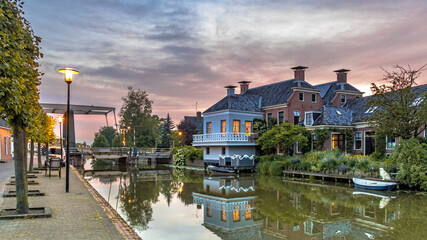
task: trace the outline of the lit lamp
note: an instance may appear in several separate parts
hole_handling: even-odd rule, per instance
[[[79,74],[79,72],[70,67],[66,67],[63,69],[61,69],[58,71],[65,74],[65,82],[66,82],[68,86],[67,97],[67,108],[66,129],[66,178],[66,192],[69,192],[69,161],[70,157],[69,150],[69,134],[70,136],[69,122],[70,116],[69,118],[70,110],[70,85],[72,82],[72,78],[73,74]]]
[[[62,134],[62,128],[61,128],[63,120],[63,117],[59,116],[61,117],[58,117],[58,121],[60,125],[60,138],[61,154],[61,162],[63,159],[63,149]]]

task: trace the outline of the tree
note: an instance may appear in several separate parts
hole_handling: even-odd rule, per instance
[[[116,131],[113,127],[109,127],[105,126],[100,128],[98,133],[95,133],[95,137],[99,134],[104,135],[106,138],[111,148],[112,145],[113,147],[113,142],[114,138],[116,135]]]
[[[417,136],[420,132],[424,130],[423,126],[427,125],[427,92],[415,92],[412,87],[416,85],[415,81],[424,69],[426,65],[416,70],[412,70],[410,66],[406,69],[397,65],[394,71],[390,72],[383,69],[385,73],[383,79],[390,84],[377,85],[373,82],[371,88],[373,95],[369,100],[367,106],[373,112],[369,119],[376,128],[376,134],[382,136],[387,136],[399,137],[407,139],[413,136]]]
[[[145,91],[139,90],[135,90],[131,87],[129,87],[127,96],[122,98],[123,102],[119,115],[121,118],[120,123],[121,129],[135,129],[136,141],[137,147],[153,147],[159,135],[159,127],[160,119],[156,115],[152,115],[152,101],[148,99],[148,95]],[[133,135],[129,130],[126,134],[126,142],[127,146],[133,146]]]
[[[110,145],[107,139],[104,135],[100,134],[98,134],[95,138],[93,143],[92,146],[95,147],[109,147]]]
[[[15,169],[17,202],[17,213],[27,213],[29,209],[27,192],[28,193],[26,174],[25,143],[27,134],[26,130],[30,128],[38,127],[34,124],[35,116],[42,110],[38,102],[39,96],[38,86],[40,85],[40,79],[42,75],[39,71],[39,65],[37,61],[42,57],[39,46],[41,39],[35,35],[28,21],[23,17],[22,2],[18,0],[14,1],[8,0],[0,0],[0,63],[0,107],[1,117],[6,118],[9,124],[13,128]]]
[[[171,131],[174,127],[174,125],[172,121],[171,120],[169,113],[168,113],[166,118],[163,122],[161,126],[161,143],[159,146],[162,148],[170,148],[171,146],[172,137],[171,136]]]
[[[285,122],[280,125],[275,125],[272,129],[267,131],[257,140],[257,144],[261,146],[263,151],[273,153],[279,146],[287,153],[289,153],[289,149],[293,146],[298,143],[304,146],[307,144],[308,140],[306,136],[307,134],[307,129],[304,127],[296,125],[286,122]]]
[[[118,135],[114,136],[114,137],[112,145],[114,147],[121,147],[123,146],[121,140],[120,136]]]
[[[183,119],[185,120],[181,120],[177,127],[178,129],[178,131],[182,133],[182,136],[178,136],[182,139],[183,139],[183,144],[186,145],[191,145],[191,144],[193,140],[193,135],[197,133],[197,127],[194,122],[188,119],[187,120]]]

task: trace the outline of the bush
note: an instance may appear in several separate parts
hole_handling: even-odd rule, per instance
[[[260,161],[257,166],[257,171],[262,175],[268,175],[269,173],[269,168],[270,162],[268,161]]]
[[[271,176],[278,176],[283,174],[283,166],[284,166],[283,162],[279,161],[274,161],[269,163],[269,167],[268,168],[270,177]]]
[[[173,149],[171,152],[173,156],[174,162],[175,160],[174,164],[178,166],[181,166],[185,165],[185,161],[188,160],[193,162],[195,160],[199,160],[203,159],[203,149],[198,149],[192,146],[185,146],[181,147],[178,147]]]
[[[405,141],[402,141],[393,153],[390,158],[389,163],[396,163],[400,169],[397,176],[403,183],[414,189],[419,189],[427,192],[427,144],[420,142],[417,138],[413,138]]]

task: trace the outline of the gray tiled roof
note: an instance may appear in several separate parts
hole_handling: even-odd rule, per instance
[[[361,92],[356,88],[348,83],[338,83],[335,81],[331,82],[313,86],[317,89],[320,90],[320,94],[326,105],[328,105],[332,100],[335,95],[335,92],[339,90],[352,91],[357,92]]]
[[[198,132],[203,131],[203,118],[202,116],[199,120],[197,116],[184,116],[184,120],[187,121],[189,121],[193,123],[196,127],[196,131]]]
[[[293,91],[292,88],[297,87],[307,88],[311,89],[315,89],[312,85],[304,81],[294,81],[294,78],[289,80],[280,82],[266,85],[249,89],[242,94],[232,96],[228,96],[224,98],[209,108],[203,113],[218,111],[228,109],[240,110],[249,111],[260,112],[261,110],[259,104],[261,98],[261,107],[283,104],[287,103],[287,102]]]
[[[4,119],[0,119],[0,126],[3,127],[10,128],[10,127]]]
[[[255,95],[248,95],[244,94],[238,95],[237,94],[233,96],[227,96],[222,99],[206,110],[204,113],[206,113],[224,110],[228,109],[245,111],[260,112],[261,112],[260,103],[260,98],[262,97]]]
[[[350,126],[352,123],[352,112],[350,109],[342,107],[328,106],[323,106],[323,107],[319,109],[323,112],[322,113],[315,121],[313,125],[333,125],[346,126]]]

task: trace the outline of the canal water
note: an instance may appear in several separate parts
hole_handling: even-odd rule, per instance
[[[191,171],[160,166],[147,166],[137,171],[125,166],[117,167],[109,160],[88,160],[85,166],[85,178],[136,231],[143,240],[158,239],[273,239],[393,239],[427,239],[427,195],[403,192],[378,192],[355,189],[347,184],[323,184],[319,182],[299,181],[274,177],[260,177],[256,175],[224,176],[208,176],[200,171]]]

